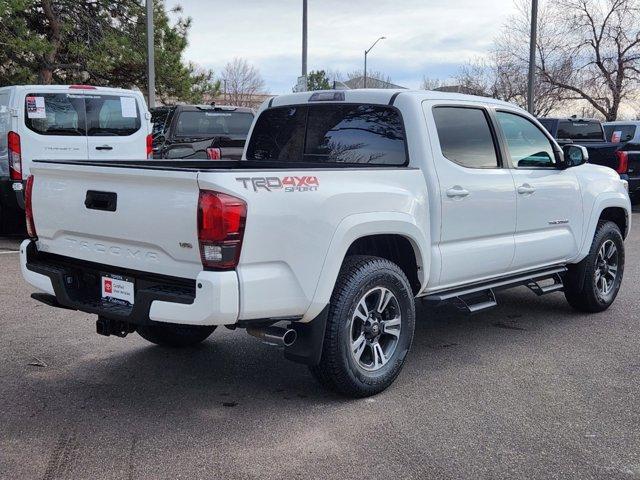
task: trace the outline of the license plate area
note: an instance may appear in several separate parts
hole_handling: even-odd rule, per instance
[[[101,293],[102,301],[123,306],[133,306],[135,302],[135,283],[132,278],[113,274],[103,274],[101,276]]]

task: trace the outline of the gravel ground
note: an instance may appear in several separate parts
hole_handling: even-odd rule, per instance
[[[244,333],[220,329],[200,347],[189,351],[171,351],[148,344],[135,334],[123,339],[96,336],[94,316],[54,309],[29,299],[31,290],[21,279],[17,253],[6,253],[19,245],[15,239],[0,239],[0,478],[7,479],[242,479],[449,478],[454,479],[511,478],[640,479],[640,359],[638,345],[640,329],[636,314],[640,295],[638,248],[640,216],[636,214],[634,230],[627,242],[627,264],[622,292],[609,312],[590,316],[572,312],[561,293],[538,298],[523,287],[500,293],[498,308],[470,317],[452,310],[420,308],[414,345],[403,372],[390,390],[367,400],[347,400],[321,390],[303,366],[287,362],[277,349],[263,345]]]

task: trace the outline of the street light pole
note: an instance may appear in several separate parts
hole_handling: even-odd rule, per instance
[[[375,46],[380,40],[383,40],[387,38],[383,36],[379,38],[378,38],[368,50],[365,50],[364,55],[364,87],[366,90],[367,86],[367,57],[369,53]]]
[[[529,72],[528,73],[528,96],[527,100],[528,104],[528,110],[533,116],[535,109],[535,81],[536,59],[538,10],[538,0],[532,0],[531,24],[530,47]]]
[[[308,4],[307,0],[303,0],[303,17],[302,40],[302,75],[306,80],[307,74],[307,67],[308,45]],[[305,81],[308,87],[308,81]]]
[[[153,8],[153,0],[146,0],[146,13],[147,35],[147,65],[148,87],[148,108],[155,108],[155,72],[154,49],[154,31]]]

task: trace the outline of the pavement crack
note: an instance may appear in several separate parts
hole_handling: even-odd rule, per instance
[[[135,470],[135,453],[137,448],[138,440],[138,434],[133,434],[132,436],[128,459],[128,465],[127,480],[133,480],[138,477],[136,477],[134,472]]]
[[[512,323],[498,322],[496,322],[491,325],[497,328],[508,329],[513,330],[524,331],[528,331],[527,329],[516,325]]]
[[[49,459],[43,478],[43,480],[56,480],[66,478],[71,478],[70,474],[74,463],[77,456],[79,447],[77,435],[74,428],[63,428],[59,434],[58,439]]]

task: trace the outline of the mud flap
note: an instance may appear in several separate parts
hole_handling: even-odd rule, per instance
[[[323,346],[326,326],[329,309],[328,304],[317,317],[308,323],[293,322],[288,326],[297,332],[297,339],[293,345],[284,349],[284,354],[285,358],[291,361],[311,366],[316,365],[320,362]]]

